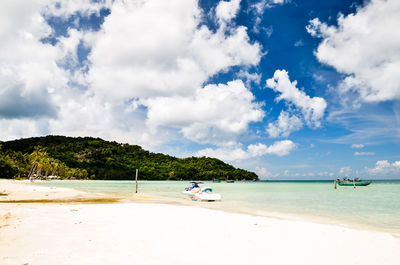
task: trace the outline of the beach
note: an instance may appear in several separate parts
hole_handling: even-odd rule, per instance
[[[301,220],[289,220],[227,212],[183,205],[164,204],[151,202],[141,199],[136,202],[126,202],[120,198],[112,197],[108,198],[104,195],[84,192],[66,188],[39,187],[12,180],[0,180],[0,249],[0,264],[241,264],[381,264],[399,264],[400,238],[389,233],[356,229],[347,227]]]

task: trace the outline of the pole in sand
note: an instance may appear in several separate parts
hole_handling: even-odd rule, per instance
[[[136,193],[138,193],[138,169],[136,169],[136,175],[135,179],[136,183]]]

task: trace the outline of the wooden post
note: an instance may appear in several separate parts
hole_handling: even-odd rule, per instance
[[[136,175],[135,179],[136,183],[136,193],[138,193],[138,169],[136,169]]]

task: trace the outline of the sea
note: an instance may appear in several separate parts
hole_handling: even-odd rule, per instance
[[[186,181],[138,181],[138,194],[151,197],[150,202],[182,204],[208,208],[230,212],[248,214],[282,219],[297,220],[307,220],[353,228],[388,232],[398,237],[400,236],[400,180],[375,180],[369,186],[361,187],[348,187],[338,186],[336,190],[332,181],[250,181],[227,183],[202,182],[201,186],[211,186],[214,193],[222,194],[222,200],[218,202],[208,202],[192,201],[181,192],[191,184]],[[35,182],[35,185],[40,185],[72,188],[93,193],[104,193],[126,197],[127,201],[135,199],[136,186],[135,181],[67,180],[69,181],[51,181]]]

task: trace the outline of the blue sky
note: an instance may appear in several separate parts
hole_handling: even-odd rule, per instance
[[[217,157],[236,166],[256,172],[262,179],[331,179],[344,176],[383,179],[400,177],[399,137],[400,107],[400,20],[400,3],[395,0],[356,0],[298,1],[294,0],[210,1],[182,0],[104,1],[7,1],[0,2],[0,95],[0,141],[52,134],[75,136],[92,136],[139,145],[151,151],[166,153],[180,157],[195,156]]]

